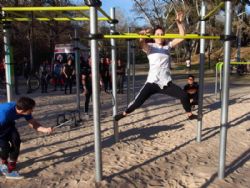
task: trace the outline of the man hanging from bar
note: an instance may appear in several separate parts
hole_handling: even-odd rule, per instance
[[[154,43],[147,43],[144,39],[140,39],[140,45],[143,51],[147,54],[149,62],[150,67],[146,83],[144,85],[139,92],[133,101],[128,105],[127,109],[123,112],[114,116],[114,120],[118,121],[126,116],[138,108],[152,95],[158,93],[165,94],[175,98],[180,99],[184,109],[186,112],[189,120],[197,119],[197,115],[192,114],[191,109],[191,105],[187,94],[178,86],[173,83],[170,72],[170,59],[171,61],[170,53],[170,49],[175,47],[181,43],[185,39],[175,39],[167,44],[165,40],[160,38],[156,38],[158,39],[154,39]],[[179,12],[176,16],[176,22],[179,30],[179,34],[183,36],[185,35],[185,29],[183,23],[183,13]],[[159,26],[154,29],[154,35],[158,36],[162,36],[165,34],[162,27]],[[139,34],[145,35],[150,33],[150,30],[142,30]]]

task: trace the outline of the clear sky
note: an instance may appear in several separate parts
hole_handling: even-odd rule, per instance
[[[101,0],[102,2],[102,9],[106,11],[105,12],[109,13],[110,12],[110,8],[113,7],[119,7],[124,13],[129,14],[133,4],[132,1],[133,0]],[[72,1],[76,3],[77,4],[83,4],[84,0],[74,0]]]

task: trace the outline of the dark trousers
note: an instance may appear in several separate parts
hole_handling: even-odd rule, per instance
[[[87,87],[87,93],[85,97],[85,113],[88,113],[89,109],[89,105],[90,99],[92,95],[92,88],[91,87]]]
[[[171,82],[169,84],[162,89],[156,84],[154,83],[146,83],[136,96],[135,100],[130,103],[128,107],[125,111],[126,113],[130,113],[137,109],[138,108],[152,95],[158,93],[165,94],[175,98],[180,99],[184,109],[185,109],[186,112],[191,112],[191,107],[189,99],[187,93],[186,93],[178,86]]]
[[[124,85],[124,75],[117,75],[117,79],[118,93],[123,93]]]
[[[69,78],[65,78],[65,94],[67,93],[67,89],[69,86],[70,93],[71,95],[72,91],[72,87],[73,81],[72,76],[67,77]]]
[[[62,80],[62,76],[60,75],[54,75],[54,90],[56,91],[57,90],[57,86],[59,85],[61,90],[63,89],[62,85],[63,87]]]
[[[5,125],[0,128],[0,158],[3,160],[7,160],[8,158],[12,161],[17,161],[20,151],[20,145],[21,143],[20,136],[15,126],[15,124],[16,123],[12,122]]]
[[[48,86],[48,81],[47,76],[42,76],[40,82],[41,80],[41,92],[47,92]]]
[[[191,105],[198,105],[198,93],[194,93],[196,94],[188,94],[189,100],[193,99],[192,100]]]

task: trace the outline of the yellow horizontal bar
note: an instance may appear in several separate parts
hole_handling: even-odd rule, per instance
[[[104,10],[99,7],[98,10],[98,11],[102,13],[102,15],[106,17],[107,18],[109,19],[107,20],[112,20],[112,19]]]
[[[250,64],[250,62],[230,62],[231,65],[246,65]],[[224,64],[224,62],[219,62],[220,64]]]
[[[36,17],[38,18],[33,18],[33,20],[42,21],[50,21],[54,20],[55,21],[89,21],[89,18],[83,17],[75,17],[71,18],[67,17],[58,17],[52,18],[40,17]],[[6,19],[2,19],[2,21],[13,21],[11,22],[16,21],[23,22],[32,21],[32,19],[30,18],[4,18]],[[98,17],[98,21],[108,21],[108,19],[104,17],[100,17],[99,19]]]
[[[120,35],[127,35],[125,36],[129,35],[138,36],[143,36],[137,33],[123,33]],[[196,37],[200,35],[196,34],[187,34],[184,36],[187,36],[192,37],[190,36]],[[179,34],[166,34],[163,36],[172,36],[170,35],[175,36],[179,36]],[[148,36],[147,34],[146,36]]]
[[[205,16],[201,19],[205,20],[212,16],[218,11],[220,10],[223,5],[224,7],[224,4],[226,3],[222,2],[220,4],[211,11]]]
[[[21,11],[25,12],[30,11],[85,11],[91,9],[87,6],[66,6],[68,7],[64,6],[65,7],[61,6],[63,7],[2,7],[2,10],[6,12],[14,12]]]
[[[104,35],[104,38],[109,39],[113,38],[116,39],[137,39],[141,38],[148,39],[158,38],[169,39],[176,39],[174,38],[183,39],[204,39],[219,40],[220,38],[220,36],[201,36],[193,34],[188,34],[183,36],[178,34],[166,34],[163,36],[147,35],[137,35],[133,34],[131,35]]]

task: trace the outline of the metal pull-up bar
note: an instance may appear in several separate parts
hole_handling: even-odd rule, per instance
[[[202,36],[195,34],[188,34],[184,35],[176,34],[166,34],[161,36],[153,35],[148,35],[130,34],[122,34],[120,35],[104,35],[104,38],[109,39],[113,38],[114,39],[138,39],[142,38],[149,39],[157,38],[168,39],[177,39],[175,38],[182,39],[204,39],[215,40],[219,40],[223,37],[219,36]]]
[[[221,9],[225,4],[225,2],[222,2],[211,11],[206,15],[203,17],[202,16],[202,20],[207,20],[208,19]]]
[[[29,12],[40,11],[54,11],[52,12],[57,11],[86,11],[90,10],[90,7],[86,6],[61,6],[59,7],[2,7],[2,11],[9,12],[24,12],[31,11]]]
[[[88,15],[83,14],[83,11],[89,11],[91,7],[85,6],[65,6],[61,7],[2,7],[2,11],[9,14],[5,14],[5,17],[1,18],[4,23],[5,21],[12,22],[17,21],[22,22],[35,20],[40,21],[90,21],[90,19]],[[75,17],[70,17],[66,16],[61,13],[61,16],[53,17],[51,17],[45,14],[47,12],[66,12],[73,11],[78,12],[82,15],[81,16]],[[112,20],[110,16],[103,10],[99,7],[98,10],[103,16],[98,18],[98,21],[110,21]],[[34,16],[33,19],[28,17],[25,13],[27,13],[28,12],[38,12],[42,13],[38,16]]]
[[[71,17],[73,18],[67,17],[56,17],[52,18],[46,17],[34,17],[33,20],[34,20],[46,22],[51,21],[59,21],[57,22],[62,21],[90,21],[90,19],[86,17]],[[32,19],[30,18],[25,17],[27,18],[18,18],[14,17],[16,18],[8,18],[2,19],[2,21],[6,21],[13,22],[17,21],[22,22],[28,22],[32,21]],[[98,21],[109,21],[109,19],[105,17],[100,17],[99,16]]]

